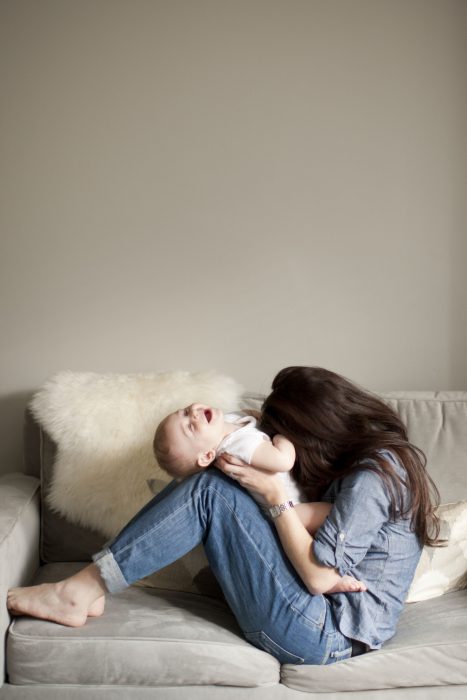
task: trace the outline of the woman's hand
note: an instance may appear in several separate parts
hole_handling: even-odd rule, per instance
[[[224,453],[217,457],[215,464],[221,471],[231,478],[239,482],[243,487],[260,495],[268,505],[273,505],[281,503],[288,499],[280,474],[254,467],[227,453]]]
[[[335,569],[319,564],[315,559],[312,546],[313,538],[300,518],[299,514],[301,507],[289,509],[273,520],[284,550],[291,563],[312,595],[343,590],[362,591],[366,590],[366,585],[352,581],[352,586],[358,585],[357,589],[348,587],[344,589],[342,579]],[[287,494],[280,474],[254,467],[224,452],[216,460],[215,465],[223,472],[249,490],[258,493],[264,500],[268,506],[278,505],[287,501]],[[329,512],[330,504],[314,504],[321,507],[323,511]],[[318,520],[323,521],[328,513],[322,513]],[[309,521],[313,520],[313,527],[316,527],[315,519],[308,517]]]

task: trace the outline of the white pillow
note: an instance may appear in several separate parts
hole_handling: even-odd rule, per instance
[[[95,529],[110,537],[117,533],[140,508],[150,499],[147,479],[160,479],[161,487],[171,479],[157,467],[152,447],[155,429],[160,421],[172,411],[197,401],[228,410],[237,410],[242,393],[242,387],[233,379],[214,372],[194,373],[180,371],[148,374],[104,374],[64,371],[52,377],[34,396],[31,403],[32,412],[57,445],[58,450],[48,502],[51,507],[75,523]]]
[[[425,546],[415,573],[414,579],[411,585],[406,602],[410,603],[430,599],[446,593],[467,588],[467,500],[439,506],[438,512],[441,522],[441,537],[446,537],[448,541],[446,546],[434,547]]]

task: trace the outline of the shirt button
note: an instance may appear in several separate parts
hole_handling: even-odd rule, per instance
[[[341,542],[344,541],[345,537],[345,533],[343,532],[339,532],[339,536],[338,534],[339,539]]]

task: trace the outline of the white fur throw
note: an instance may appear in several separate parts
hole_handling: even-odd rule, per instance
[[[152,450],[153,436],[158,423],[167,415],[176,409],[197,401],[228,410],[235,410],[238,406],[243,388],[233,379],[213,372],[193,373],[180,371],[148,374],[100,374],[88,372],[63,371],[52,377],[34,396],[31,403],[32,412],[57,445],[57,458],[54,467],[54,476],[48,501],[51,507],[75,523],[93,528],[111,538],[152,497],[147,484],[148,479],[160,479],[161,486],[169,481],[169,477],[158,468]]]

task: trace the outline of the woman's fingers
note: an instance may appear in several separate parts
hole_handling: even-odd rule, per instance
[[[223,454],[216,459],[216,466],[230,478],[234,480],[247,489],[258,494],[264,498],[270,498],[274,502],[279,503],[284,501],[286,497],[283,480],[280,478],[280,474],[256,468],[226,454]]]
[[[248,466],[241,460],[225,453],[224,453],[216,458],[216,464],[221,471],[230,476],[237,476],[237,470],[243,467]]]
[[[245,466],[249,466],[249,465],[240,459],[234,456],[227,453],[223,453],[218,457],[218,461],[220,460],[227,465]]]
[[[240,459],[227,453],[223,453],[216,458],[216,464],[221,471],[231,478],[237,481],[242,485],[255,491],[262,492],[263,488],[269,488],[271,481],[277,482],[279,478],[277,473],[268,471],[258,468],[253,467]]]
[[[216,463],[219,469],[228,476],[233,479],[240,481],[245,472],[245,467],[249,469],[249,465],[245,465],[245,463],[241,460],[225,453],[217,458]]]

